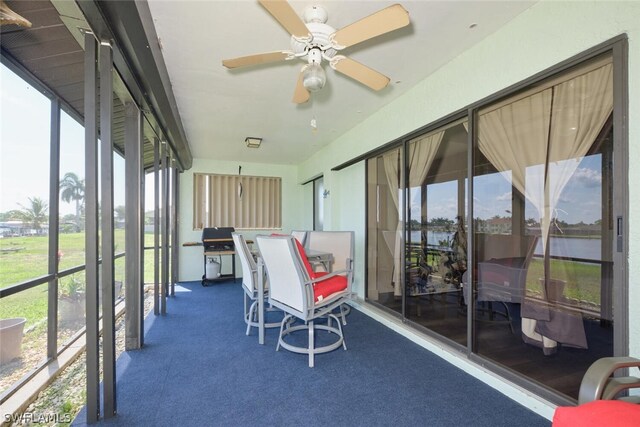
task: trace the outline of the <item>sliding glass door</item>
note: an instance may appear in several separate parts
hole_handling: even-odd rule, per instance
[[[614,235],[623,215],[622,154],[622,143],[615,138],[614,100],[614,65],[611,53],[595,57],[523,89],[454,117],[447,123],[413,135],[367,160],[367,299],[394,312],[454,346],[467,351],[472,358],[523,379],[526,385],[570,399],[577,399],[580,382],[587,368],[598,358],[624,354],[624,315],[614,316],[615,301],[624,301],[624,234]]]
[[[613,281],[612,176],[612,150],[613,78],[611,58],[607,56],[590,62],[530,90],[480,110],[478,117],[478,137],[474,168],[474,248],[475,258],[474,297],[477,303],[475,321],[474,350],[479,354],[527,376],[540,383],[575,398],[584,372],[598,358],[613,355],[612,285]]]
[[[465,225],[465,208],[468,148],[467,122],[462,120],[413,139],[408,142],[408,196],[406,246],[405,256],[406,280],[405,300],[406,307],[405,316],[409,319],[463,345],[467,339],[467,327],[466,312],[461,305],[463,276],[466,271],[467,229]]]

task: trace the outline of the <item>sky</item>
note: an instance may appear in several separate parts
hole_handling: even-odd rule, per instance
[[[556,214],[559,219],[571,224],[582,222],[590,224],[601,218],[602,192],[601,155],[591,155],[583,158],[562,191],[557,204]],[[496,173],[479,176],[474,179],[474,218],[488,219],[495,216],[510,217],[512,193],[511,180],[511,172],[503,174]],[[442,183],[432,184],[427,187],[427,207],[429,219],[441,217],[455,220],[457,213],[457,181],[450,181]],[[421,198],[419,187],[411,190],[411,212],[412,218],[419,219]],[[525,217],[539,220],[539,214],[533,203],[527,199],[525,206]],[[529,185],[537,178],[535,167],[527,169],[525,185]],[[557,174],[551,173],[551,182],[556,182]]]
[[[28,198],[38,197],[49,202],[50,123],[50,100],[3,65],[0,65],[0,213],[15,209],[20,209],[20,205],[28,205]],[[63,111],[61,115],[61,152],[60,179],[67,172],[75,172],[82,180],[84,176],[84,128]],[[124,159],[116,154],[114,160],[114,206],[125,205]],[[75,202],[60,202],[60,215],[75,214]],[[153,193],[150,188],[146,193],[148,207],[153,205]]]

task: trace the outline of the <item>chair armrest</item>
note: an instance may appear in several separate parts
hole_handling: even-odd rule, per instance
[[[618,369],[634,367],[640,368],[640,359],[629,357],[606,357],[597,360],[589,367],[584,376],[580,385],[578,402],[580,404],[596,400],[602,399],[604,393],[613,373]]]

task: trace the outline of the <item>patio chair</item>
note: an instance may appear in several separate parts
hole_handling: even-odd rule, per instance
[[[331,253],[333,256],[333,263],[331,271],[324,271],[328,273],[339,270],[346,271],[342,274],[347,280],[347,289],[349,299],[352,295],[352,289],[354,270],[354,231],[309,231],[306,238],[307,240],[305,247],[312,250]],[[350,306],[346,303],[341,309],[341,314],[344,326],[346,324],[346,317],[350,312]],[[326,270],[322,263],[314,264],[314,271],[319,274],[318,269]]]
[[[305,246],[306,244],[307,231],[296,230],[292,230],[294,231],[291,231],[291,235],[297,239],[300,243],[301,245]]]
[[[270,288],[268,300],[270,304],[285,311],[285,316],[280,325],[280,331],[276,351],[281,346],[289,351],[308,355],[309,367],[313,367],[315,355],[332,351],[341,346],[346,349],[341,323],[332,311],[342,305],[349,294],[347,287],[346,271],[338,271],[317,276],[306,259],[303,249],[292,236],[258,236],[256,240],[262,257],[258,260],[258,278],[263,281],[265,277],[259,273],[266,268]],[[324,330],[336,335],[338,340],[330,344],[319,347],[315,346],[315,330]],[[308,330],[308,342],[306,347],[295,345],[284,340],[286,336],[300,330]],[[315,323],[319,318],[327,318],[327,324]],[[304,324],[295,324],[296,319],[302,320]]]
[[[640,386],[640,378],[630,375],[633,368],[640,369],[640,359],[620,356],[622,357],[604,357],[593,362],[584,375],[579,389],[578,406],[557,407],[553,417],[553,427],[567,427],[587,425],[594,426],[640,426],[640,395],[636,394]],[[623,373],[625,369],[629,370],[628,374]]]
[[[242,270],[242,286],[246,296],[243,297],[244,309],[244,318],[247,325],[246,335],[250,334],[251,327],[259,327],[258,314],[258,300],[260,297],[258,290],[258,271],[256,263],[243,236],[237,233],[232,233],[235,249],[240,259]],[[279,322],[264,324],[265,328],[274,328],[279,326]],[[266,298],[268,294],[268,289],[266,281],[262,298]],[[248,309],[248,301],[252,302]]]
[[[497,321],[495,316],[503,317],[508,324],[512,332],[515,333],[511,311],[511,304],[523,305],[525,294],[525,288],[529,265],[533,255],[537,241],[537,236],[529,235],[522,236],[516,235],[487,234],[478,236],[478,246],[475,251],[478,257],[477,268],[478,281],[476,302],[488,302],[490,306],[486,309],[479,309],[478,312],[486,312],[490,321]],[[470,271],[466,271],[463,276],[463,296],[465,305],[469,303],[468,287],[466,285]],[[493,302],[503,305],[504,311],[494,309]]]

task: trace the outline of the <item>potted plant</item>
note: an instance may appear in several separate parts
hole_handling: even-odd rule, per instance
[[[0,365],[7,363],[12,360],[21,356],[21,345],[22,343],[24,326],[26,322],[26,318],[12,318],[8,319],[0,319],[0,341],[2,344],[0,347]]]
[[[85,283],[75,275],[71,275],[67,280],[61,282],[59,288],[59,317],[60,325],[64,327],[77,326],[77,324],[82,323],[84,318],[86,301],[85,296]]]

